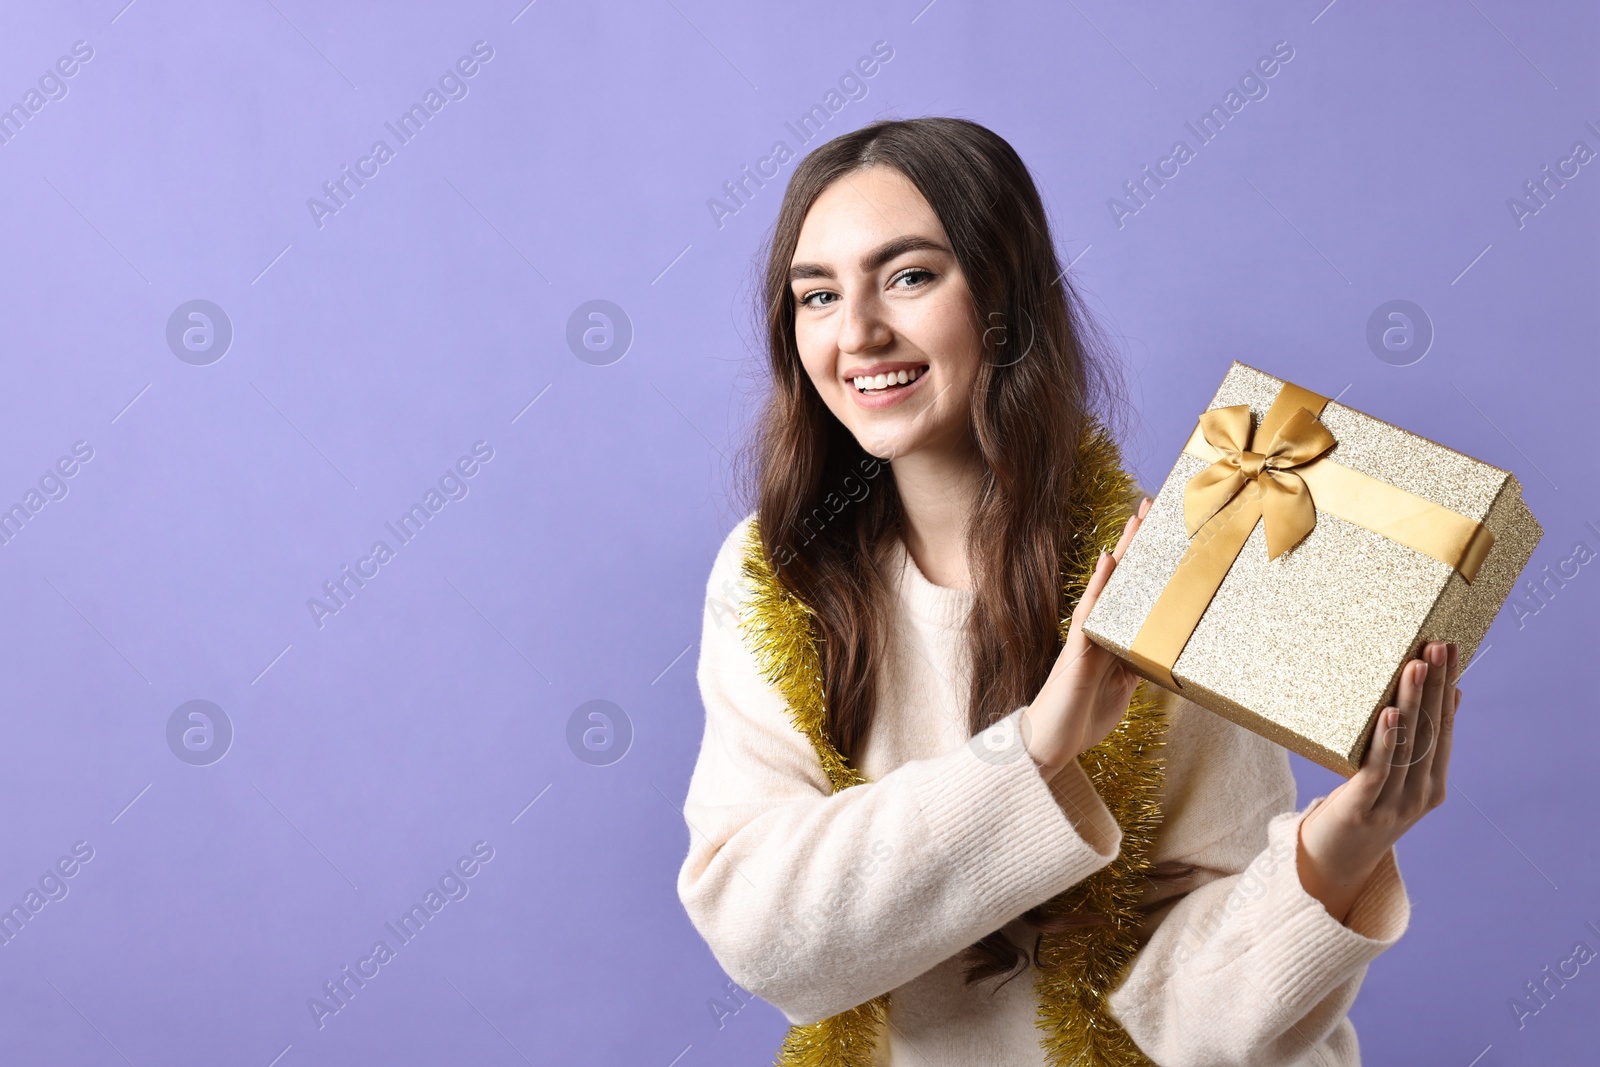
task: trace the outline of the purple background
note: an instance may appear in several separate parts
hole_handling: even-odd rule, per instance
[[[883,116],[958,114],[990,125],[1014,144],[1043,188],[1061,253],[1124,356],[1141,423],[1126,449],[1146,485],[1157,485],[1234,357],[1515,472],[1547,533],[1531,569],[1600,547],[1593,423],[1600,164],[1587,164],[1520,226],[1506,202],[1580,140],[1600,151],[1596,9],[1575,2],[1530,12],[1504,0],[1393,6],[1331,3],[981,5],[965,0],[771,6],[691,0],[377,5],[68,0],[0,13],[0,106],[11,106],[81,39],[94,55],[0,147],[0,275],[6,346],[0,385],[0,507],[10,508],[79,440],[94,454],[0,549],[6,703],[0,905],[16,902],[79,840],[95,855],[0,951],[0,1025],[7,1064],[754,1064],[770,1062],[785,1022],[759,1000],[717,1022],[726,979],[678,905],[673,882],[689,838],[678,810],[703,730],[694,672],[706,575],[721,537],[745,511],[726,475],[759,391],[750,309],[753,262],[793,163],[719,226],[706,202],[791,133],[786,128],[880,40],[894,53],[824,128],[827,137]],[[1466,678],[1449,802],[1403,841],[1400,860],[1416,905],[1409,933],[1371,968],[1354,1013],[1368,1064],[1567,1064],[1594,1057],[1600,965],[1588,965],[1519,1030],[1507,1002],[1600,925],[1592,665],[1600,566],[1573,564],[1532,616],[1503,613]],[[306,1004],[479,840],[495,850],[467,887],[319,1030]],[[356,560],[478,440],[494,457],[335,615],[316,625],[306,602]],[[1279,40],[1295,54],[1209,145],[1119,227],[1107,201],[1158,159]],[[220,304],[235,332],[224,358],[200,367],[176,358],[164,335],[170,314],[196,297]],[[235,732],[224,759],[202,767],[177,759],[165,732],[175,708],[197,698],[222,707]],[[593,298],[616,302],[635,332],[623,358],[597,366],[568,347],[568,317]],[[1369,315],[1397,297],[1421,305],[1437,334],[1427,352],[1379,358],[1365,340]],[[632,728],[623,759],[593,766],[568,741],[568,718],[596,698],[615,702]],[[494,54],[403,148],[385,129],[481,39]],[[396,155],[319,227],[306,202],[382,137]],[[1296,759],[1304,801],[1337,781]]]

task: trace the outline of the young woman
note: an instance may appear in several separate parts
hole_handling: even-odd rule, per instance
[[[755,507],[726,538],[712,568],[698,674],[707,726],[683,810],[692,841],[677,881],[681,902],[730,978],[778,1007],[793,1024],[778,1060],[786,1064],[965,1064],[1356,1065],[1360,1055],[1347,1013],[1369,962],[1402,935],[1410,910],[1391,846],[1444,796],[1459,656],[1436,641],[1404,671],[1396,708],[1386,709],[1358,774],[1300,812],[1285,750],[1139,678],[1081,634],[1081,623],[1150,505],[1121,464],[1107,426],[1120,401],[1094,331],[1054,252],[1042,203],[1026,168],[1003,138],[964,119],[879,121],[820,146],[794,170],[772,235],[763,295],[773,389],[753,446]]]

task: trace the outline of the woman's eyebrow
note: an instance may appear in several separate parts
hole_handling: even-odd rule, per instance
[[[950,249],[931,238],[918,235],[902,235],[889,240],[863,256],[860,265],[863,273],[870,273],[898,256],[914,251],[934,251],[950,254]],[[804,279],[822,278],[833,279],[835,275],[831,268],[825,265],[813,263],[796,263],[791,266],[788,277],[791,282]]]

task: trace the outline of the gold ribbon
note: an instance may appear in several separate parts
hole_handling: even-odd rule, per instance
[[[1258,521],[1263,522],[1269,561],[1295,547],[1314,527],[1319,509],[1446,563],[1471,583],[1495,540],[1489,528],[1448,508],[1343,465],[1324,455],[1338,442],[1318,419],[1329,398],[1286,382],[1252,435],[1248,405],[1217,408],[1204,412],[1183,451],[1212,462],[1184,485],[1184,518],[1190,542],[1171,577],[1135,637],[1128,656],[1136,666],[1166,688],[1182,691],[1170,672]]]

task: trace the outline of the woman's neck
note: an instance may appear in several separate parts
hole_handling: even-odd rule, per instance
[[[925,449],[890,461],[904,515],[906,548],[922,574],[935,585],[961,590],[972,590],[971,571],[966,553],[967,524],[975,508],[984,468],[975,447],[961,453],[933,453]]]

